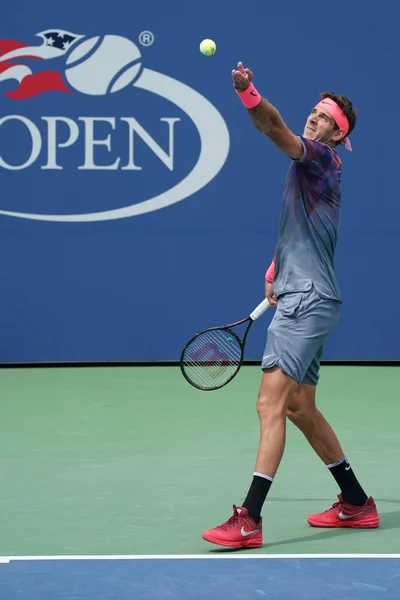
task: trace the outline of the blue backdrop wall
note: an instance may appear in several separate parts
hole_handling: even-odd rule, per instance
[[[244,318],[263,297],[264,274],[274,252],[282,191],[289,160],[255,129],[232,88],[231,71],[240,60],[253,71],[257,88],[278,108],[291,129],[300,134],[309,111],[324,89],[349,95],[360,112],[351,154],[343,152],[343,210],[336,264],[343,300],[341,321],[326,346],[325,359],[400,359],[397,300],[399,296],[400,208],[397,186],[399,120],[397,104],[400,50],[396,4],[353,0],[337,4],[289,0],[273,3],[218,0],[208,5],[183,0],[130,2],[25,0],[9,6],[0,26],[0,174],[1,178],[0,221],[2,271],[0,361],[159,361],[178,359],[185,340],[201,328]],[[266,329],[272,315],[266,313],[251,331],[246,358],[259,360],[264,345]],[[218,51],[211,57],[201,56],[198,47],[203,38],[215,39]]]

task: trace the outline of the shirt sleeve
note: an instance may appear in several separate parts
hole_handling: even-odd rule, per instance
[[[333,154],[331,149],[327,145],[299,136],[304,149],[303,156],[294,162],[300,163],[305,169],[318,176],[324,178],[327,171],[331,166],[333,158]]]

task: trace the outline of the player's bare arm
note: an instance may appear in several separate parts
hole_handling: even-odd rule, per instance
[[[270,138],[272,142],[293,159],[300,159],[303,154],[303,147],[299,137],[294,134],[287,126],[276,108],[266,99],[262,98],[261,102],[254,107],[247,110],[256,128]],[[231,71],[235,89],[239,92],[245,91],[250,85],[253,78],[253,74],[249,69],[245,69],[242,63],[238,62],[238,69]]]

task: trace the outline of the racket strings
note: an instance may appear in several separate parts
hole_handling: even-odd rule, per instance
[[[193,339],[186,348],[183,357],[182,366],[187,376],[195,386],[205,389],[214,389],[223,385],[232,378],[237,371],[241,363],[242,349],[238,340],[228,330],[222,330],[216,329],[203,332]]]

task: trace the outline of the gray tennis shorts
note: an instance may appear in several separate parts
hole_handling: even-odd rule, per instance
[[[338,322],[340,302],[333,300],[322,299],[313,287],[310,291],[302,292],[287,293],[280,296],[274,317],[268,329],[267,342],[262,361],[262,370],[278,365],[282,371],[300,383],[306,383],[317,385],[319,378],[320,359],[322,355],[324,342]]]

